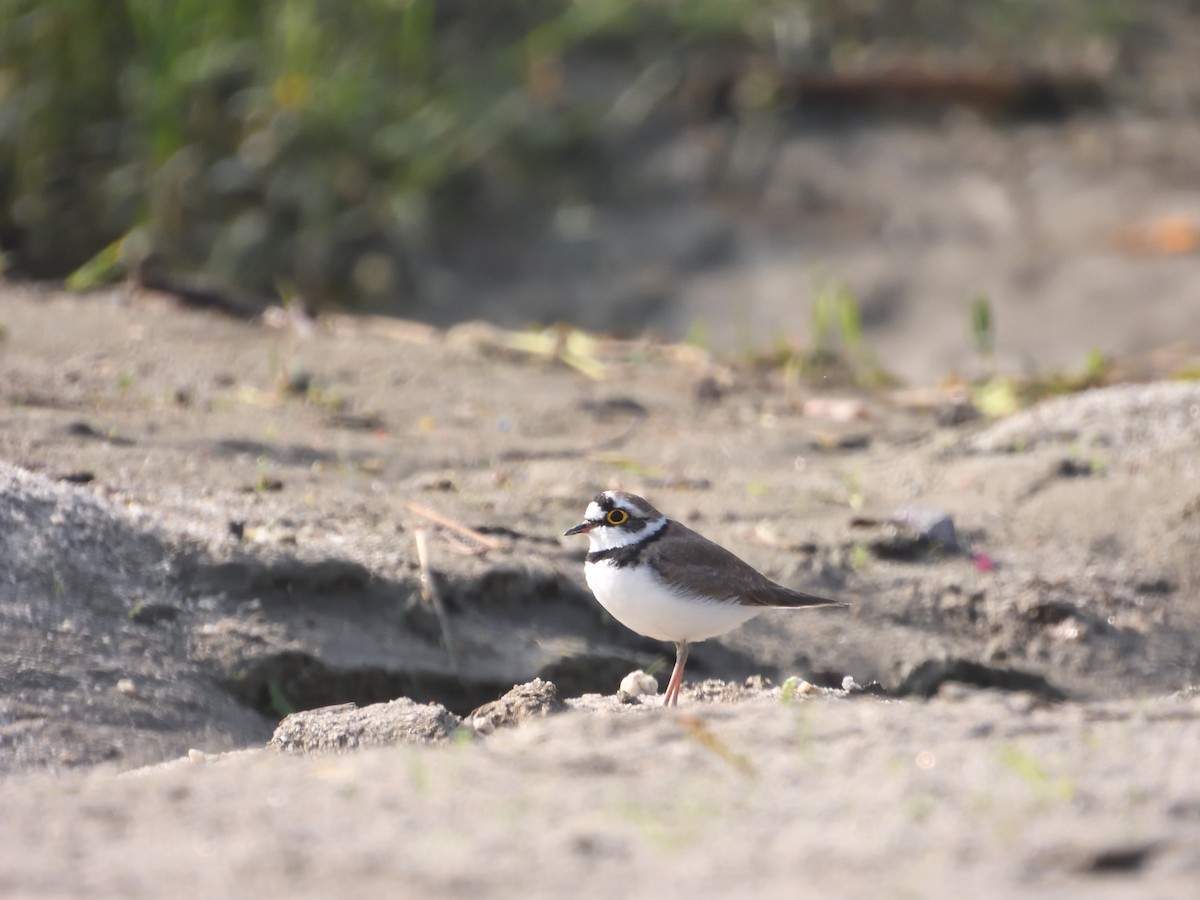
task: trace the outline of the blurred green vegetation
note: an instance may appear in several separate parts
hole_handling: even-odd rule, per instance
[[[754,58],[732,112],[772,106],[771,70],[794,65],[824,65],[837,55],[876,45],[884,33],[894,45],[936,38],[955,44],[965,33],[998,47],[1023,41],[1050,16],[1059,30],[1089,34],[1121,28],[1126,4],[1114,2],[1047,4],[1024,0],[959,5],[943,0],[877,0],[847,4],[769,0],[442,0],[278,0],[0,0],[0,246],[19,273],[39,277],[74,276],[75,288],[100,283],[148,261],[174,272],[197,273],[268,296],[297,293],[316,305],[389,306],[420,286],[423,267],[468,219],[478,227],[537,229],[557,204],[603,196],[609,174],[602,160],[615,132],[643,121],[680,82],[681,60]],[[608,64],[591,78],[568,65],[582,55]]]
[[[405,292],[422,252],[461,216],[491,205],[501,215],[536,201],[556,175],[576,180],[594,134],[595,111],[563,103],[559,56],[571,45],[610,38],[656,19],[699,33],[735,27],[744,14],[716,1],[655,5],[600,0],[594,3],[506,0],[469,4],[413,0],[293,0],[269,4],[224,0],[0,0],[0,244],[13,249],[20,269],[35,276],[62,276],[93,260],[73,281],[82,288],[150,255],[174,270],[205,272],[220,280],[273,296],[285,284],[315,302],[355,303]]]

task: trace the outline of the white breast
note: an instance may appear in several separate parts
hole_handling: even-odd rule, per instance
[[[673,590],[659,581],[650,568],[642,565],[618,567],[608,560],[585,564],[585,577],[597,600],[623,625],[645,636],[666,641],[699,641],[727,632],[747,621],[759,612],[761,608],[745,606],[730,600],[715,600]]]

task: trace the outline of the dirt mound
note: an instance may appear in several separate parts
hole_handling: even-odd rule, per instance
[[[137,516],[116,508],[80,488],[63,485],[0,462],[0,558],[5,559],[4,584],[0,592],[0,683],[0,715],[4,722],[0,768],[10,771],[45,765],[66,767],[119,759],[124,765],[181,754],[195,743],[224,749],[262,740],[268,723],[238,703],[206,671],[188,661],[188,634],[179,621],[186,601],[177,579],[178,548],[171,545],[145,514]]]

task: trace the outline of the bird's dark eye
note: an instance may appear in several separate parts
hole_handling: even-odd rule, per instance
[[[606,518],[607,523],[614,526],[619,526],[628,520],[628,514],[622,509],[617,508],[608,512]]]

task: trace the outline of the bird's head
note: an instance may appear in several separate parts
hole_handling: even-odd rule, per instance
[[[639,541],[649,531],[657,530],[665,520],[664,516],[645,499],[635,494],[619,491],[604,491],[594,497],[587,507],[583,521],[566,531],[564,535],[588,534],[592,550],[599,550],[620,547]]]

